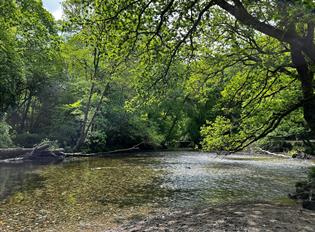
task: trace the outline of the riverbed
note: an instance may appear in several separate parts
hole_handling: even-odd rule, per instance
[[[182,215],[190,212],[191,218],[198,212],[202,212],[209,218],[216,215],[218,221],[223,220],[219,212],[221,208],[225,214],[239,212],[244,208],[250,210],[256,209],[260,205],[268,211],[274,207],[290,212],[295,213],[302,209],[287,197],[288,193],[293,192],[295,183],[305,179],[309,168],[314,164],[310,161],[287,159],[269,156],[257,155],[253,156],[243,155],[216,156],[210,153],[176,151],[178,152],[156,152],[133,154],[129,156],[122,156],[102,158],[93,158],[71,159],[57,165],[38,166],[29,164],[0,164],[0,231],[143,231],[152,228],[150,221],[158,220],[163,228],[167,229],[168,222],[181,218],[190,221]],[[305,231],[315,225],[313,219],[304,227]],[[301,211],[305,216],[312,218],[312,213],[307,211]],[[238,231],[246,231],[245,227],[240,226]],[[177,227],[170,226],[175,232]],[[189,226],[185,227],[189,232]]]

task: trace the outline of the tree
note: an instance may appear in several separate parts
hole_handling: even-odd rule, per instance
[[[249,9],[254,5],[249,3],[243,3],[240,1],[235,0],[232,5],[225,1],[220,1],[218,5],[232,15],[238,20],[244,24],[249,26],[262,33],[276,39],[282,43],[285,43],[289,45],[288,52],[291,54],[292,66],[297,72],[303,94],[303,98],[301,102],[292,108],[296,108],[302,106],[304,110],[304,117],[313,133],[315,133],[315,103],[313,83],[314,75],[313,67],[315,63],[314,23],[314,5],[313,1],[306,1],[306,5],[303,5],[302,1],[281,1],[275,5],[271,0],[266,7],[276,6],[279,13],[272,17],[269,16],[269,20],[275,19],[278,25],[273,27],[271,23],[263,22],[258,18],[250,14]],[[282,71],[286,67],[278,67]],[[286,116],[284,114],[279,117]]]
[[[57,32],[57,27],[51,14],[43,8],[41,1],[33,0],[11,0],[7,1],[1,1],[0,9],[1,13],[0,20],[1,33],[0,37],[1,61],[0,78],[1,84],[0,96],[1,114],[6,113],[6,120],[10,125],[12,130],[16,132],[15,142],[21,145],[27,145],[32,146],[44,138],[49,137],[53,127],[52,123],[59,104],[65,82],[65,77],[62,66],[62,62],[59,50],[60,38]],[[25,144],[25,140],[31,140],[30,144]]]
[[[17,101],[18,96],[21,92],[23,83],[23,79],[24,75],[22,68],[22,61],[17,48],[16,36],[17,32],[16,27],[16,21],[19,17],[17,8],[16,4],[12,1],[0,1],[0,32],[1,30],[0,39],[0,102],[0,117],[2,117],[4,112],[10,107],[15,105]]]
[[[83,116],[80,128],[80,135],[73,149],[76,150],[80,149],[86,140],[96,118],[109,92],[111,83],[113,78],[121,69],[120,67],[122,56],[112,51],[116,40],[112,40],[112,34],[111,25],[105,23],[99,20],[98,3],[97,1],[92,1],[80,2],[69,0],[63,3],[66,18],[65,25],[65,31],[72,34],[71,39],[68,40],[68,43],[74,45],[72,54],[78,53],[79,56],[75,55],[76,61],[70,61],[82,70],[80,75],[85,77],[88,88],[88,92],[82,105],[83,109]]]
[[[314,137],[315,127],[315,103],[313,82],[315,61],[314,20],[314,1],[274,0],[253,1],[241,0],[222,1],[138,0],[88,0],[84,1],[68,0],[63,2],[65,15],[62,32],[52,17],[43,7],[41,1],[11,0],[1,2],[0,29],[5,32],[0,35],[1,63],[0,75],[1,79],[0,100],[1,114],[8,113],[6,118],[12,129],[17,131],[17,137],[34,135],[36,142],[46,136],[55,139],[60,138],[77,150],[88,144],[107,144],[113,147],[127,139],[133,142],[151,140],[166,145],[179,140],[191,140],[198,144],[202,135],[204,148],[239,150],[272,133],[279,133],[295,121],[296,128],[291,132],[310,131]],[[307,127],[301,119],[302,113]],[[213,136],[219,138],[216,143]]]
[[[151,86],[163,85],[169,77],[168,73],[177,60],[184,60],[187,64],[205,55],[214,59],[218,56],[218,50],[230,50],[233,46],[238,46],[238,54],[232,55],[239,58],[221,65],[221,73],[228,67],[235,67],[239,65],[250,65],[261,64],[261,70],[270,71],[265,79],[279,75],[291,76],[292,80],[297,78],[300,83],[301,99],[299,94],[295,94],[295,101],[284,102],[277,113],[270,115],[268,127],[258,133],[253,133],[237,143],[236,149],[246,146],[265,136],[277,127],[285,117],[299,108],[303,108],[304,118],[313,134],[315,133],[315,102],[313,85],[315,57],[314,28],[314,3],[310,1],[242,1],[238,0],[226,1],[217,0],[207,1],[189,1],[185,2],[172,0],[168,1],[97,1],[99,11],[97,11],[101,21],[114,25],[113,30],[120,32],[120,44],[128,44],[132,51],[144,60],[149,67],[153,62],[159,64],[163,71],[156,75],[151,71],[153,79]],[[264,49],[256,40],[260,38],[271,41],[275,46],[276,54],[271,50]],[[262,63],[252,52],[265,57],[265,60],[269,60],[268,65]],[[234,41],[234,45],[230,43],[220,47],[220,41]],[[272,63],[275,57],[280,57],[280,62]],[[229,75],[233,76],[237,73],[232,73],[230,68]],[[104,13],[106,9],[111,9],[108,13]],[[252,50],[248,54],[249,44]],[[213,74],[219,71],[214,70]],[[261,98],[261,94],[257,98]]]

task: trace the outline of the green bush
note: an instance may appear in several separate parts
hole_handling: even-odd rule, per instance
[[[17,145],[23,147],[33,147],[35,145],[40,143],[44,138],[44,136],[39,134],[27,133],[17,134],[14,140]]]
[[[90,132],[87,139],[87,144],[89,151],[96,152],[100,152],[106,150],[106,140],[107,138],[106,133],[96,130],[97,131]]]
[[[0,123],[0,147],[2,148],[9,147],[13,145],[10,134],[10,131],[11,127],[3,120],[1,120]]]

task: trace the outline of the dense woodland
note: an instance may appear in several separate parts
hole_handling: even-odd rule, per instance
[[[0,147],[31,147],[44,141],[52,141],[57,145],[68,150],[93,152],[130,147],[143,142],[149,147],[173,147],[187,145],[211,151],[237,151],[253,145],[269,148],[279,140],[303,140],[303,146],[310,154],[315,132],[315,102],[314,93],[315,49],[314,31],[315,25],[315,3],[311,0],[265,0],[259,1],[235,0],[227,1],[221,0],[193,1],[169,0],[68,0],[63,2],[64,18],[56,22],[50,13],[43,8],[41,0],[0,0]]]

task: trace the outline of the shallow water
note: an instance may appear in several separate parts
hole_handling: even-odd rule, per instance
[[[306,179],[308,168],[313,164],[308,161],[299,161],[272,157],[258,156],[253,157],[237,155],[218,157],[212,154],[195,152],[156,152],[154,153],[144,153],[128,157],[106,158],[94,158],[69,160],[61,164],[48,166],[12,165],[0,164],[0,228],[13,228],[17,231],[27,227],[32,230],[55,227],[62,224],[81,223],[88,220],[101,220],[104,224],[119,223],[124,220],[143,216],[159,210],[221,204],[247,201],[288,202],[287,194],[293,191],[295,182]]]

